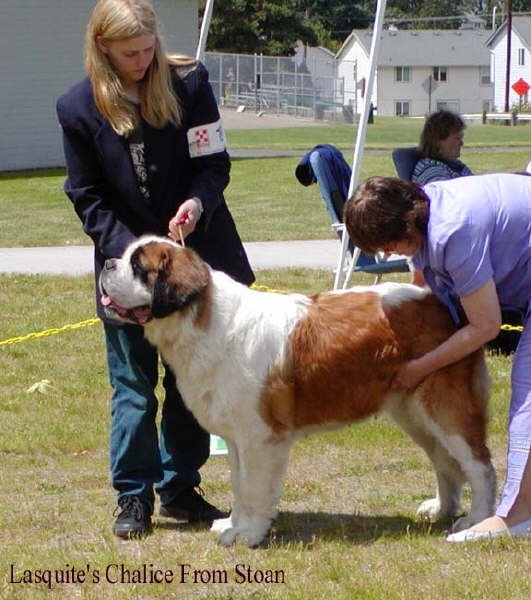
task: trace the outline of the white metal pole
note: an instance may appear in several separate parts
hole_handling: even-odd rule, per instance
[[[199,40],[196,52],[196,60],[202,60],[205,51],[211,19],[214,2],[214,0],[207,0],[203,16]]]
[[[349,199],[358,184],[365,141],[368,118],[374,83],[375,74],[377,66],[381,35],[386,5],[386,0],[378,0],[370,52],[369,71],[366,83],[364,100],[358,126],[352,166],[352,171],[348,194]],[[352,271],[356,264],[360,254],[359,249],[355,248],[348,270],[345,274],[345,265],[350,238],[345,226],[343,227],[340,252],[334,282],[334,289],[344,288],[348,285]]]
[[[378,0],[370,52],[370,63],[369,72],[365,89],[365,95],[357,133],[353,159],[352,174],[350,183],[348,196],[350,197],[358,183],[361,166],[361,160],[365,143],[366,131],[372,95],[380,45],[380,39],[383,26],[384,15],[386,6],[386,0]]]

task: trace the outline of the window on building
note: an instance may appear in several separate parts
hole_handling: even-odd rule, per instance
[[[525,50],[524,48],[520,48],[519,50],[518,48],[518,65],[521,66],[525,65]]]
[[[491,84],[490,71],[490,67],[488,66],[480,66],[479,69],[480,85],[489,85]]]
[[[410,67],[408,66],[399,66],[395,67],[395,81],[398,82],[409,82],[410,80]]]
[[[410,101],[395,101],[395,115],[398,116],[409,116],[410,114]]]
[[[445,110],[450,111],[455,113],[459,113],[459,101],[455,100],[439,100],[436,104],[436,111]]]
[[[438,82],[446,82],[447,80],[447,67],[442,67],[438,66],[440,67],[433,67],[433,79]]]

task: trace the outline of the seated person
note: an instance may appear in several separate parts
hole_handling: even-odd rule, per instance
[[[429,182],[471,175],[472,173],[468,167],[458,159],[463,143],[465,125],[460,116],[449,111],[441,110],[429,116],[425,123],[420,139],[419,150],[420,158],[413,169],[412,181],[420,185],[424,185]]]

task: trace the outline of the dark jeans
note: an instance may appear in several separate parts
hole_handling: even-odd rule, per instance
[[[155,392],[158,380],[158,356],[156,351],[144,338],[142,327],[134,325],[116,325],[104,323],[109,375],[113,390],[111,402],[110,457],[112,484],[118,493],[118,499],[126,495],[139,495],[153,510],[154,498],[153,484],[163,504],[168,504],[183,489],[199,485],[200,481],[199,469],[206,461],[209,455],[209,434],[203,430],[185,406],[177,389],[174,376],[166,365],[163,381],[165,396],[162,411],[159,437],[157,431],[156,420],[158,404]]]

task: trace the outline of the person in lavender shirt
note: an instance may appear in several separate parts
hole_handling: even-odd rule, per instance
[[[508,535],[531,537],[531,461],[529,457],[531,442],[531,328],[528,324],[531,308],[531,177],[515,174],[489,174],[435,182],[422,187],[396,178],[372,177],[360,185],[345,206],[345,224],[353,243],[366,253],[380,251],[410,256],[417,273],[417,281],[423,280],[448,308],[456,321],[463,312],[467,321],[448,340],[421,357],[407,363],[396,376],[394,386],[398,389],[414,389],[428,375],[478,349],[497,335],[501,322],[501,310],[506,308],[523,311],[524,329],[513,358],[508,426],[507,470],[496,514],[465,530],[448,536],[448,541],[457,542]]]
[[[411,177],[412,181],[421,185],[434,181],[443,180],[472,175],[470,170],[459,158],[463,144],[465,124],[460,116],[449,111],[441,110],[430,115],[426,121],[420,137],[419,152],[420,157],[415,166]]]

